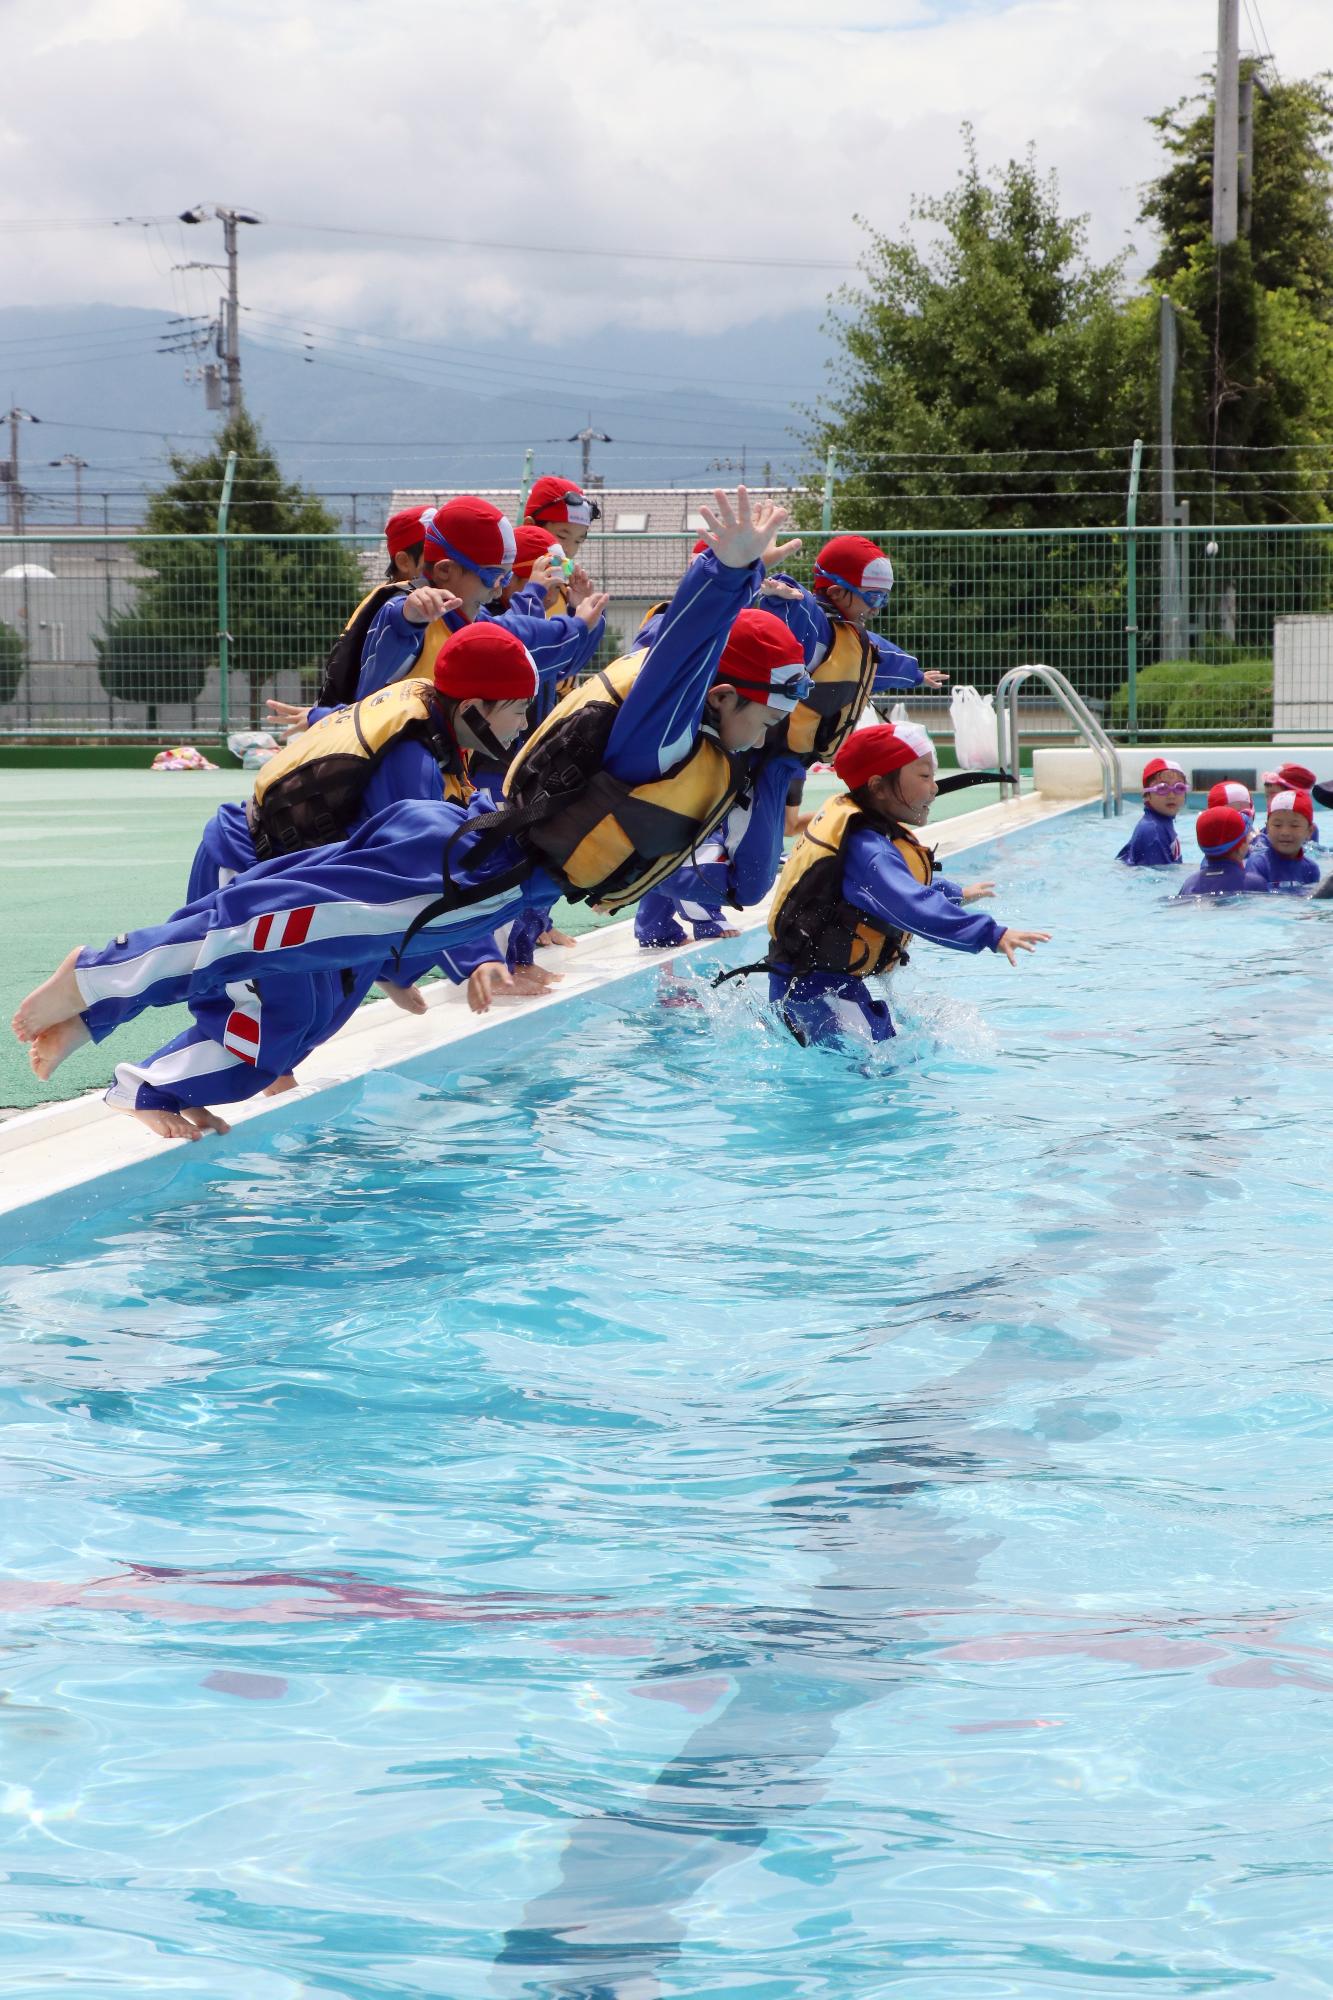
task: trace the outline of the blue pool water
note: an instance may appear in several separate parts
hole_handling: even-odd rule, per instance
[[[963,875],[994,874],[1004,918],[1055,930],[1048,952],[1018,969],[921,948],[898,986],[903,1038],[861,1061],[795,1048],[734,985],[700,1007],[659,1005],[658,973],[569,1011],[558,1038],[451,1073],[370,1078],[331,1119],[194,1152],[157,1206],[135,1198],[7,1266],[1,1334],[0,1994],[203,1995],[209,2000],[713,1996],[781,2000],[1333,1991],[1333,1611],[1328,1540],[1333,1374],[1329,1215],[1331,907],[1268,898],[1225,908],[1168,906],[1163,878],[1110,865],[1127,826],[1080,813],[967,858]]]

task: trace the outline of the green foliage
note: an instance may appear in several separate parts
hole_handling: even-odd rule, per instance
[[[336,531],[337,522],[316,498],[285,479],[247,412],[230,419],[211,450],[196,458],[171,456],[172,481],[150,499],[145,518],[146,535],[213,535],[229,450],[239,454],[228,526],[228,546],[230,671],[247,675],[250,727],[262,727],[263,687],[280,670],[315,671],[362,584],[354,558],[338,543],[286,543],[266,538],[283,535],[321,535]],[[194,703],[218,657],[217,545],[163,540],[144,549],[153,571],[130,610],[112,616],[97,647],[101,684],[115,699],[146,704],[148,728],[156,727],[158,706]]]
[[[1329,519],[1327,451],[1333,444],[1333,166],[1326,151],[1333,136],[1333,92],[1324,76],[1270,86],[1268,98],[1255,91],[1253,216],[1250,235],[1216,252],[1211,244],[1212,94],[1185,100],[1152,119],[1168,156],[1166,168],[1147,190],[1141,214],[1160,232],[1160,250],[1151,274],[1177,306],[1182,349],[1174,417],[1178,444],[1206,448],[1209,477],[1217,472],[1217,520]],[[1155,435],[1155,420],[1145,407],[1146,436]]]
[[[0,621],[0,703],[7,703],[13,700],[22,676],[24,664],[23,644],[19,634],[5,622]]]
[[[1328,155],[1333,136],[1333,78],[1323,75],[1311,79],[1269,83],[1267,96],[1257,86],[1254,93],[1254,185],[1249,243],[1254,282],[1262,291],[1292,291],[1323,316],[1333,313],[1333,164]],[[1150,275],[1167,292],[1201,250],[1210,262],[1213,180],[1213,90],[1209,76],[1206,91],[1181,100],[1149,121],[1158,133],[1169,164],[1147,190],[1141,213],[1157,230],[1161,248]]]
[[[950,514],[950,526],[1042,526],[1105,519],[1105,501],[1082,499],[1058,457],[1069,445],[1119,444],[1125,433],[1117,427],[1128,342],[1145,337],[1143,327],[1125,322],[1120,311],[1121,262],[1095,265],[1085,255],[1085,220],[1061,215],[1054,178],[1040,175],[1031,153],[987,181],[978,166],[970,133],[965,130],[966,158],[957,186],[942,198],[915,202],[912,216],[935,232],[929,249],[872,232],[862,288],[839,294],[831,327],[838,345],[829,416],[812,430],[809,442],[820,454],[833,445],[843,471],[838,512],[840,526],[881,525],[907,500],[939,486],[939,471],[897,472],[892,455],[967,453],[969,496]]]
[[[1159,661],[1140,670],[1137,677],[1137,729],[1144,735],[1187,735],[1200,729],[1264,735],[1271,729],[1273,712],[1273,670],[1270,658],[1241,656],[1226,664],[1212,664],[1190,659]],[[1106,721],[1113,734],[1128,728],[1128,682],[1124,683],[1108,704]]]

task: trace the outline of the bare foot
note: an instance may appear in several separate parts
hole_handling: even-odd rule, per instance
[[[538,936],[537,944],[541,946],[573,947],[576,943],[575,937],[562,931],[558,927],[552,926]]]
[[[130,1110],[126,1107],[126,1113],[161,1138],[194,1141],[209,1133],[226,1134],[230,1129],[227,1123],[204,1107],[187,1108],[179,1112],[151,1109]]]
[[[286,1073],[267,1085],[261,1094],[267,1097],[272,1097],[287,1093],[297,1087],[297,1081],[293,1073]]]
[[[512,977],[512,990],[518,996],[529,996],[544,993],[561,980],[563,975],[532,965],[514,967]]]
[[[77,1014],[39,1032],[33,1039],[30,1049],[30,1064],[34,1074],[43,1080],[48,1080],[64,1060],[77,1048],[90,1040],[90,1034],[81,1016]]]
[[[82,947],[75,947],[66,957],[54,973],[23,1000],[14,1014],[12,1024],[15,1035],[22,1042],[30,1042],[42,1031],[81,1013],[86,1003],[79,989],[73,970]]]
[[[429,1011],[426,996],[414,985],[402,986],[381,977],[376,982],[385,996],[397,1007],[411,1014],[421,1015]]]

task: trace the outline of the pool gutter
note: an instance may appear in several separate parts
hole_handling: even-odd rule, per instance
[[[637,945],[631,923],[624,922],[585,934],[573,947],[542,951],[541,962],[564,976],[553,994],[523,1001],[499,1002],[486,1017],[470,1013],[463,989],[439,981],[426,988],[428,1012],[411,1017],[384,1000],[362,1007],[339,1033],[305,1060],[297,1089],[277,1098],[258,1098],[224,1109],[228,1121],[241,1133],[262,1119],[272,1124],[308,1121],[310,1100],[375,1072],[399,1070],[443,1049],[468,1045],[478,1062],[494,1060],[520,1040],[537,1040],[560,1031],[558,1009],[632,978],[656,964],[682,961],[717,946],[706,942],[650,953]],[[111,1110],[97,1091],[18,1114],[0,1124],[0,1217],[47,1203],[47,1213],[20,1217],[0,1234],[0,1257],[11,1255],[28,1227],[43,1237],[131,1194],[165,1186],[202,1147],[214,1154],[218,1141],[163,1143],[135,1121]],[[1074,809],[1086,801],[1031,794],[953,817],[930,829],[935,848],[943,858]],[[766,921],[768,901],[734,915],[741,931],[757,929]]]

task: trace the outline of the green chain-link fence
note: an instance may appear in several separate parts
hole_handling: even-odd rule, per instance
[[[1261,527],[968,531],[882,530],[874,537],[891,551],[898,580],[881,627],[925,665],[989,692],[1008,666],[1038,660],[1060,668],[1121,740],[1333,737],[1333,528]],[[263,723],[265,697],[309,698],[322,656],[362,591],[383,573],[379,537],[110,537],[75,532],[0,539],[0,740],[216,740],[228,730]],[[693,535],[604,534],[591,537],[583,558],[595,584],[611,592],[607,654],[628,647],[645,610],[669,594],[689,558]],[[1068,728],[1036,693],[1024,733],[1063,735]],[[948,696],[925,697],[911,704],[933,726],[944,718]],[[823,534],[811,534],[792,569],[804,581]]]

